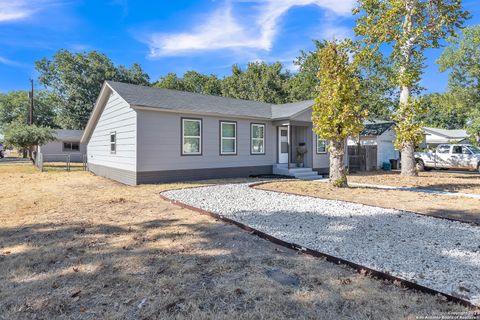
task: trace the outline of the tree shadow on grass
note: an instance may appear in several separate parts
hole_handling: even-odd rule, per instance
[[[319,259],[304,257],[292,251],[260,239],[229,225],[209,222],[191,223],[174,218],[161,218],[128,225],[100,224],[91,223],[33,224],[17,228],[0,228],[0,318],[10,319],[15,318],[75,318],[82,319],[105,318],[137,319],[204,318],[315,318],[336,319],[339,317],[380,318],[387,313],[403,318],[409,314],[428,314],[441,310],[465,310],[458,306],[445,303],[432,296],[413,293],[357,274]],[[299,279],[299,286],[284,285],[267,275],[268,270],[279,270]],[[282,213],[274,213],[273,218]]]

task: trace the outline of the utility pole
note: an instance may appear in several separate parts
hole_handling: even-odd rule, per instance
[[[31,85],[31,92],[29,92],[29,98],[30,102],[29,109],[29,122],[28,120],[29,125],[32,125],[33,123],[33,118],[34,100],[34,83],[33,79],[30,79]]]

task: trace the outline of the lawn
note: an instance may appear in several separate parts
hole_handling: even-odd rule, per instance
[[[27,170],[25,166],[2,165],[0,172],[0,318],[10,319],[25,318],[80,318],[165,319],[182,318],[209,319],[320,318],[324,319],[355,318],[394,319],[469,311],[463,307],[434,296],[406,289],[356,273],[349,269],[283,248],[244,232],[235,227],[174,205],[160,199],[158,193],[163,190],[215,183],[220,181],[128,187],[84,172],[42,172]]]
[[[415,187],[438,190],[453,192],[473,193],[480,194],[480,174],[473,172],[432,171],[426,172],[419,172],[419,177],[405,177],[400,175],[399,172],[387,172],[377,171],[379,172],[374,172],[359,174],[354,174],[349,177],[349,181],[354,182],[406,187]]]
[[[363,187],[350,186],[350,188],[342,189],[333,188],[326,183],[311,181],[292,180],[290,181],[274,182],[258,186],[257,188],[268,190],[293,193],[295,194],[312,196],[326,199],[341,200],[388,208],[392,208],[409,211],[440,217],[455,219],[480,224],[480,199],[447,196],[396,190],[385,190]],[[353,182],[394,186],[414,187],[470,193],[480,193],[480,175],[464,173],[450,173],[440,172],[420,173],[420,177],[402,177],[398,174],[379,172],[375,174],[353,175],[348,176],[349,182]]]

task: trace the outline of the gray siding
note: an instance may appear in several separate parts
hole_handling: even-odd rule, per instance
[[[66,155],[70,154],[70,162],[83,162],[83,155],[86,154],[86,144],[80,144],[79,141],[64,141],[67,142],[72,142],[79,143],[80,151],[63,151],[63,141],[53,141],[43,145],[39,146],[38,152],[43,154],[43,158],[44,162],[49,162],[66,161]]]
[[[94,174],[108,178],[128,185],[137,185],[137,173],[133,171],[125,170],[89,163],[88,166],[89,171],[93,172]]]
[[[276,129],[271,122],[230,118],[226,117],[217,117],[168,113],[164,112],[139,110],[137,115],[138,119],[138,152],[137,167],[139,172],[147,172],[197,169],[230,168],[272,166],[276,161]],[[181,156],[181,117],[202,118],[202,155],[194,156]],[[237,155],[220,155],[219,144],[219,120],[237,121]],[[250,155],[250,124],[252,123],[266,123],[266,130],[265,155]]]
[[[313,151],[313,168],[318,169],[324,169],[329,168],[329,153],[327,152],[328,153],[317,154],[316,149],[316,135],[312,130],[312,136],[311,134],[312,139]]]
[[[89,141],[87,148],[88,160],[89,164],[130,171],[136,171],[136,113],[118,94],[113,93],[108,100]],[[110,132],[116,132],[116,153],[112,154],[110,151]]]
[[[171,170],[161,171],[139,172],[137,174],[137,184],[152,183],[169,182],[193,180],[213,179],[224,178],[248,177],[252,175],[272,174],[272,165],[268,166],[245,167],[225,168],[196,169],[180,170]]]

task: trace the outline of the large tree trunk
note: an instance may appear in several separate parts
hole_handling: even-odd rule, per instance
[[[401,47],[402,63],[400,70],[400,79],[403,79],[408,69],[409,64],[411,63],[412,51],[414,41],[412,17],[416,1],[410,0],[405,1],[406,9],[406,13],[403,28],[403,35],[407,38]],[[401,164],[402,162],[401,171],[401,175],[406,176],[415,176],[417,175],[415,159],[414,158],[414,143],[409,141],[402,141],[402,155]],[[400,95],[400,105],[408,105],[410,102],[411,88],[406,85],[402,85]],[[407,121],[406,119],[401,121]]]
[[[341,140],[342,141],[332,141],[329,148],[330,156],[330,167],[329,180],[331,185],[335,187],[348,187],[346,174],[345,169],[344,157],[345,155],[345,141]]]
[[[416,164],[415,160],[414,155],[415,146],[413,142],[407,141],[403,141],[402,145],[403,145],[401,152],[402,152],[401,165],[401,176],[417,176],[418,174],[416,168]],[[404,86],[401,91],[400,98],[400,104],[408,104],[410,97],[410,88]],[[406,119],[402,121],[407,121]]]
[[[401,151],[402,152],[401,163],[401,175],[404,176],[417,176],[418,174],[416,168],[416,162],[414,156],[414,151],[415,147],[413,143],[409,142],[411,143],[405,143]]]

